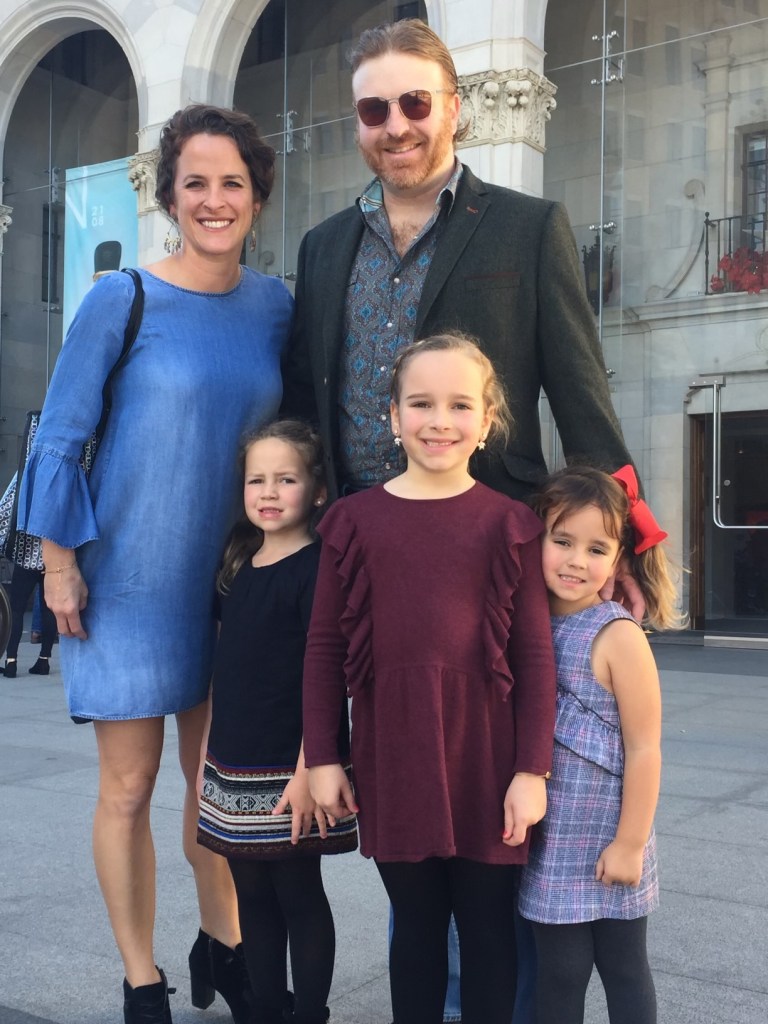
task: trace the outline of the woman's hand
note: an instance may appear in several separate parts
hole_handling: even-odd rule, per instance
[[[528,828],[540,821],[546,812],[547,797],[545,779],[542,777],[522,772],[518,772],[513,778],[505,796],[504,805],[504,831],[501,839],[505,845],[518,846],[524,842]]]
[[[317,821],[319,831],[322,838],[327,838],[326,816],[311,796],[309,785],[308,770],[304,768],[296,772],[286,785],[279,802],[271,814],[276,815],[285,814],[290,805],[292,818],[291,833],[291,844],[297,845],[301,835],[306,836],[310,834],[313,820]]]
[[[67,565],[61,572],[55,569],[46,569],[44,580],[44,593],[46,604],[55,615],[59,634],[65,637],[75,637],[85,640],[87,635],[81,623],[80,614],[86,607],[88,598],[88,589],[76,563]]]
[[[330,826],[335,826],[337,819],[345,817],[358,811],[350,783],[340,763],[313,767],[309,769],[309,786],[312,797],[326,815]]]
[[[44,539],[42,543],[43,562],[45,567],[44,584],[44,596],[47,605],[55,615],[59,634],[65,637],[76,637],[84,640],[88,637],[81,624],[80,612],[86,608],[88,597],[88,589],[79,571],[74,551]]]
[[[635,887],[639,885],[642,877],[643,859],[643,847],[631,846],[615,840],[603,851],[597,862],[595,876],[596,880],[608,886],[615,883]]]

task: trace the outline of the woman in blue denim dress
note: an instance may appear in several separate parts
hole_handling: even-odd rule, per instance
[[[125,1024],[169,1024],[168,984],[153,955],[155,867],[149,820],[150,800],[161,756],[165,715],[177,716],[181,765],[187,783],[183,846],[194,871],[201,909],[201,931],[189,957],[192,972],[204,978],[207,1003],[217,990],[229,1004],[237,1024],[249,1020],[247,976],[239,945],[236,903],[226,861],[196,844],[198,771],[215,634],[212,586],[225,538],[238,510],[239,482],[231,455],[242,433],[275,415],[281,396],[279,363],[292,316],[292,299],[282,283],[240,266],[240,253],[273,183],[274,153],[246,115],[195,104],[175,114],[162,131],[156,198],[178,229],[180,243],[169,235],[168,257],[140,271],[145,297],[142,324],[126,361],[114,378],[112,411],[90,475],[87,479],[77,459],[100,416],[104,380],[119,356],[134,293],[128,274],[110,274],[95,285],[75,316],[56,367],[22,488],[20,527],[44,539],[45,595],[61,634],[61,664],[71,716],[94,722],[100,762],[100,788],[94,823],[95,865],[125,969]]]

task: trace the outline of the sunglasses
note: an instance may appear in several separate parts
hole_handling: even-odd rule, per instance
[[[432,92],[425,90],[413,90],[404,93],[397,97],[389,99],[377,97],[366,97],[359,100],[354,104],[361,122],[368,127],[375,127],[383,125],[388,120],[390,104],[397,103],[404,117],[412,121],[424,120],[428,117],[432,108]],[[436,89],[434,93],[447,93],[453,91],[446,89]]]

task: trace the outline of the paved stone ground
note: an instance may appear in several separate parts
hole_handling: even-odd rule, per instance
[[[662,673],[665,709],[663,789],[657,821],[661,861],[662,907],[651,919],[649,945],[658,992],[660,1024],[767,1024],[768,1009],[768,653],[658,644],[655,650]],[[24,642],[19,651],[20,676],[0,682],[0,1024],[121,1024],[121,968],[98,891],[91,861],[89,832],[96,785],[96,757],[91,727],[72,725],[65,712],[55,652],[51,677],[26,675],[38,651]],[[323,869],[337,924],[338,956],[331,1002],[333,1024],[386,1024],[391,1020],[386,972],[386,901],[374,867],[357,854],[328,859]],[[192,878],[180,849],[181,787],[173,722],[169,721],[164,762],[157,790],[153,822],[158,851],[157,958],[178,990],[172,1001],[175,1024],[230,1024],[220,999],[204,1014],[191,1009],[185,959],[197,930]],[[601,988],[592,981],[586,1024],[607,1024]]]

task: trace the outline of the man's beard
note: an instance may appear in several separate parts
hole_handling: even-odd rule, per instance
[[[438,134],[427,142],[416,134],[402,139],[395,139],[387,137],[373,149],[367,149],[362,146],[358,136],[358,148],[369,169],[386,184],[400,190],[417,187],[432,176],[446,161],[447,153],[453,153],[453,126],[450,119],[446,117]],[[418,158],[412,165],[394,169],[387,161],[387,154],[381,150],[388,145],[397,146],[407,145],[412,142],[419,142]]]

